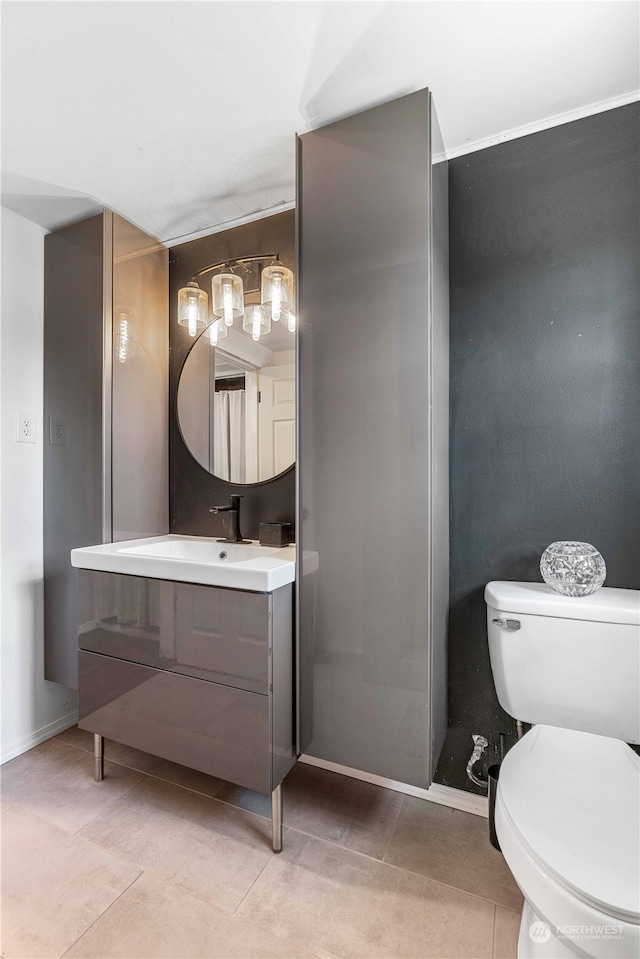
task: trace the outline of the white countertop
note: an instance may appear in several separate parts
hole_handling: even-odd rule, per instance
[[[239,589],[258,592],[269,592],[295,581],[296,546],[278,547],[261,546],[256,540],[245,544],[225,543],[213,538],[171,534],[154,537],[73,549],[71,553],[71,565],[76,568]]]

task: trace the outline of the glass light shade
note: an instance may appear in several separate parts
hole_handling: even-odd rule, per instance
[[[606,566],[603,558],[597,549],[590,544],[572,541],[559,541],[549,545],[541,556],[540,569],[544,582],[557,592],[572,597],[582,597],[593,593],[603,585],[606,577]]]
[[[215,317],[223,318],[226,325],[231,326],[236,318],[244,316],[244,294],[242,280],[230,272],[216,275],[212,279],[212,310]]]
[[[272,320],[279,321],[283,312],[292,310],[294,305],[294,280],[292,271],[280,264],[276,264],[263,270],[261,281],[261,302],[264,311],[269,313]]]
[[[283,320],[286,320],[288,332],[295,333],[296,327],[296,318],[295,314],[289,311],[283,312]]]
[[[187,328],[190,336],[195,337],[198,331],[207,326],[208,297],[206,292],[200,289],[196,282],[190,281],[185,288],[180,289],[178,295],[178,324]]]
[[[269,333],[271,329],[271,319],[268,311],[263,310],[259,303],[246,306],[243,323],[243,330],[250,334],[254,341],[258,341],[262,335]]]
[[[211,346],[213,347],[217,346],[220,339],[227,336],[227,327],[222,319],[216,319],[209,325],[209,341]]]
[[[113,334],[115,355],[120,363],[124,363],[135,354],[137,329],[136,312],[133,307],[123,306],[115,306],[113,313]]]

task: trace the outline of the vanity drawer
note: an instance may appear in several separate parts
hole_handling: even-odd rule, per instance
[[[133,747],[263,793],[271,792],[270,703],[269,697],[226,686],[85,651],[79,651],[79,727]]]
[[[272,595],[111,573],[78,570],[79,618],[78,645],[79,649],[267,695],[269,686]]]

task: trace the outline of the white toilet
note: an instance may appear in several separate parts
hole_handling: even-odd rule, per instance
[[[604,588],[584,598],[566,598],[541,583],[490,582],[485,589],[490,656],[497,696],[507,714],[534,726],[505,756],[498,781],[495,822],[501,850],[525,898],[518,942],[519,959],[560,959],[577,956],[604,959],[637,959],[640,955],[640,758],[626,743],[640,743],[640,591]]]

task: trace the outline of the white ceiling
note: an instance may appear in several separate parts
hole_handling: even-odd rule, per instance
[[[458,152],[498,134],[630,94],[639,87],[639,5],[635,2],[556,2],[483,2],[366,2],[271,2],[189,2],[90,0],[41,2],[6,0],[2,4],[2,141],[3,203],[50,229],[106,205],[165,242],[293,200],[294,192],[294,135],[428,85],[433,91],[446,149]]]

